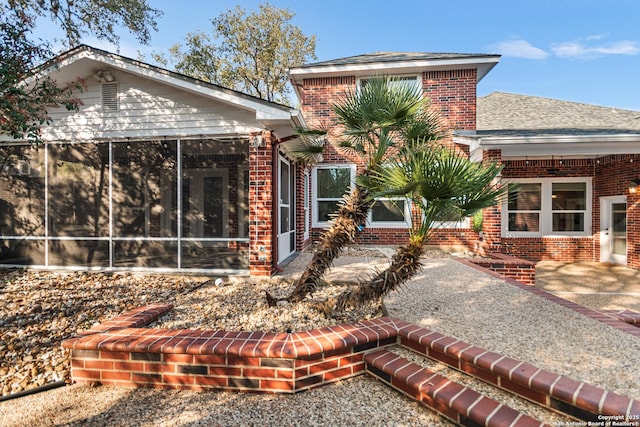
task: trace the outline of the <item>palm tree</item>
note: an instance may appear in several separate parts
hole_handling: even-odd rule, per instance
[[[420,87],[397,79],[386,77],[377,77],[364,82],[359,89],[352,91],[340,102],[333,106],[341,136],[336,145],[344,151],[362,159],[365,167],[360,177],[365,177],[379,172],[391,156],[395,154],[408,138],[418,133],[432,137],[442,134],[438,116],[430,112],[428,100],[424,98]],[[290,302],[299,302],[317,289],[323,276],[346,245],[353,242],[357,233],[365,223],[369,211],[374,201],[368,187],[356,183],[355,187],[344,199],[333,216],[330,227],[322,234],[315,248],[310,262],[296,283],[294,290],[286,299]],[[278,302],[267,293],[267,300],[270,305]]]
[[[420,260],[434,224],[439,221],[459,220],[494,204],[504,191],[496,180],[502,168],[494,163],[488,164],[474,163],[453,147],[445,147],[433,142],[424,144],[422,139],[409,141],[401,151],[391,166],[377,170],[369,177],[360,179],[360,185],[367,187],[369,191],[380,197],[400,196],[409,198],[420,214],[417,223],[411,230],[408,243],[399,247],[393,256],[388,268],[375,274],[371,279],[358,287],[345,291],[334,300],[330,299],[322,306],[326,313],[338,312],[381,298],[399,287],[420,271],[422,266]]]

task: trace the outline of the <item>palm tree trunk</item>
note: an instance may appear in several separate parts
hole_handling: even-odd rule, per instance
[[[414,235],[406,246],[400,246],[394,255],[388,268],[383,271],[379,272],[368,281],[355,288],[347,290],[338,296],[331,308],[327,306],[330,304],[325,304],[325,310],[328,314],[331,312],[342,312],[349,308],[354,308],[362,305],[368,302],[382,298],[392,291],[398,288],[409,280],[422,269],[421,258],[424,254],[424,247],[426,240],[425,236],[419,235]]]
[[[297,281],[294,290],[286,299],[290,302],[298,302],[317,289],[323,276],[346,245],[354,241],[357,233],[365,222],[372,203],[369,199],[367,190],[357,185],[353,192],[345,198],[344,202],[340,206],[330,228],[323,233],[314,251],[312,259],[301,276]]]

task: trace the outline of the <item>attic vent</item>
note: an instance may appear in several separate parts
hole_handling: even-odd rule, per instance
[[[101,87],[101,91],[102,109],[104,112],[119,111],[118,98],[118,84],[114,82],[109,83],[103,83]]]

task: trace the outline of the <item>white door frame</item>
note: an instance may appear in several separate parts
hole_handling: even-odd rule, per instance
[[[310,175],[309,170],[304,170],[303,197],[304,223],[304,233],[303,238],[305,241],[309,239],[309,232],[311,220],[311,216],[310,201],[311,197],[310,192]]]
[[[627,265],[627,254],[622,255],[613,253],[612,224],[612,208],[613,204],[626,203],[628,198],[624,195],[616,196],[600,197],[600,262],[606,262],[619,264],[623,265]]]
[[[278,157],[277,186],[278,196],[277,231],[278,247],[277,262],[280,263],[290,256],[295,250],[295,244],[291,245],[291,235],[295,233],[295,218],[292,214],[295,208],[294,189],[292,185],[293,179],[292,175],[293,171],[292,163],[279,153]],[[282,230],[283,219],[282,210],[286,210],[289,220],[288,230]],[[282,174],[283,164],[288,168],[288,179],[286,183],[282,181]],[[284,194],[285,190],[289,194]]]

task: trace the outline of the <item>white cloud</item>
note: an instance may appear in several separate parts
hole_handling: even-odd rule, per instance
[[[556,43],[551,46],[551,49],[556,56],[572,58],[589,58],[607,55],[640,55],[640,42],[624,40],[615,42],[595,44],[590,44],[579,41],[575,42],[570,42]],[[591,41],[596,39],[587,38],[586,41]]]
[[[525,40],[517,39],[500,42],[492,45],[490,48],[500,54],[506,56],[533,59],[544,59],[548,56],[547,52],[530,44]]]
[[[585,40],[589,41],[594,40],[602,40],[608,37],[610,35],[607,33],[604,33],[600,34],[592,35],[585,37]]]

